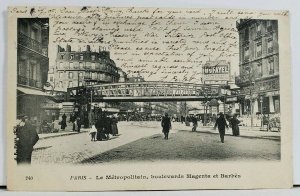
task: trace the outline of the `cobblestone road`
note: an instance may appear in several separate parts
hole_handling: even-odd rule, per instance
[[[198,132],[190,132],[191,128],[178,123],[173,124],[169,140],[164,140],[161,131],[160,122],[119,122],[119,129],[120,135],[112,137],[109,141],[100,141],[92,142],[87,132],[78,134],[58,137],[41,140],[36,144],[32,157],[32,164],[51,164],[55,163],[78,164],[89,164],[109,162],[130,161],[139,161],[178,160],[197,161],[230,160],[280,160],[280,133],[255,131],[245,131],[241,130],[241,137],[235,137],[226,135],[224,144],[220,143],[217,131],[210,128],[206,128],[200,127]]]

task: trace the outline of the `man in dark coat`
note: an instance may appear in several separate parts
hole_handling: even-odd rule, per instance
[[[112,134],[112,120],[109,115],[108,117],[105,113],[104,118],[104,132],[106,136],[106,139],[109,140],[109,134]]]
[[[167,140],[168,140],[168,137],[169,131],[171,128],[171,122],[170,117],[169,119],[167,112],[163,118],[162,117],[161,125],[163,129],[162,132],[163,132],[165,137],[163,138]]]
[[[198,124],[197,118],[194,116],[191,118],[193,125],[192,132],[195,132],[197,128]]]
[[[220,136],[221,142],[224,143],[225,129],[225,127],[228,128],[228,126],[223,114],[224,113],[220,113],[219,119],[218,117],[217,119],[214,127],[215,129],[218,125],[218,128]]]
[[[39,139],[39,137],[36,131],[36,129],[29,120],[30,119],[26,116],[24,117],[23,117],[21,122],[17,127],[16,133],[17,139],[17,164],[26,163],[26,164],[30,164],[31,163],[31,159],[33,148],[33,147],[37,142]]]
[[[67,118],[65,114],[63,114],[62,117],[61,125],[61,129],[64,130],[65,129],[67,125],[66,122],[66,118]]]

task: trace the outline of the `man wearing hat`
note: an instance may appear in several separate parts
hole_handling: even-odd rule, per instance
[[[24,163],[30,164],[31,162],[31,157],[33,149],[33,147],[37,142],[39,139],[39,137],[36,131],[36,129],[31,123],[28,116],[23,116],[22,121],[18,124],[16,132],[17,138],[17,164]]]
[[[220,136],[221,142],[224,143],[225,130],[225,126],[227,129],[228,127],[227,123],[224,117],[224,115],[222,112],[219,114],[219,118],[217,118],[214,128],[216,129],[217,125],[218,127],[218,128]]]

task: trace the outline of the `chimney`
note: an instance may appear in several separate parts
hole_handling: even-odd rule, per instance
[[[57,53],[61,52],[61,46],[57,45]]]
[[[86,47],[86,51],[89,52],[91,51],[90,45],[87,45]]]
[[[66,51],[69,52],[71,52],[71,46],[69,45],[66,46]]]

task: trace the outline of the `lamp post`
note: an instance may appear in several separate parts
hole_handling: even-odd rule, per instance
[[[254,113],[254,104],[253,102],[255,101],[256,97],[254,97],[254,92],[253,94],[255,82],[253,81],[251,82],[250,91],[250,106],[251,112],[250,110],[251,118],[251,128],[253,127]]]
[[[204,126],[206,126],[207,122],[207,105],[208,99],[206,91],[206,87],[205,89],[204,94],[205,101],[205,105],[203,106],[205,106],[204,121]]]
[[[260,110],[261,118],[261,127],[263,127],[263,117],[262,119],[263,113],[263,96],[260,96],[260,104],[261,112]]]

